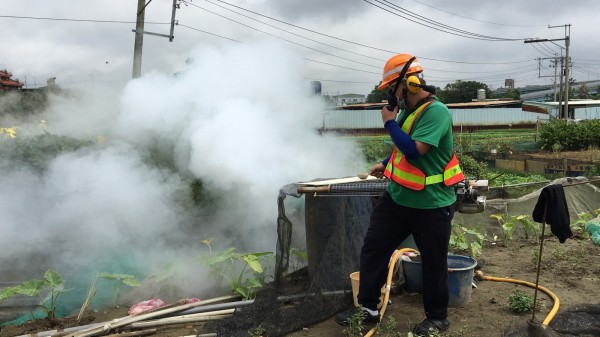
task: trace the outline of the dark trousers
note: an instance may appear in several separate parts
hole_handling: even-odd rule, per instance
[[[380,291],[386,280],[391,255],[408,236],[412,234],[422,259],[423,283],[423,298],[425,314],[429,319],[447,319],[448,289],[447,261],[448,247],[451,230],[451,223],[454,213],[454,205],[432,209],[415,209],[398,205],[391,198],[387,191],[379,200],[372,213],[369,227],[367,231],[361,251],[360,260],[360,281],[358,301],[363,307],[375,310],[379,301]]]

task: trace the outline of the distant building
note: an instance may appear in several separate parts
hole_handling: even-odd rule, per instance
[[[24,84],[20,82],[18,80],[14,80],[10,77],[12,77],[12,73],[11,73],[6,70],[0,70],[0,90],[8,91],[11,90],[20,90]]]
[[[342,106],[356,104],[360,104],[365,103],[366,97],[365,95],[355,94],[343,94],[341,95],[337,95],[331,96],[336,106]]]
[[[505,84],[504,86],[511,89],[514,89],[514,79],[505,79]]]

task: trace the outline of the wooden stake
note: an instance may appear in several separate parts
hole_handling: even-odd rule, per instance
[[[157,329],[146,329],[148,330],[144,330],[132,332],[128,332],[115,334],[108,335],[105,337],[126,337],[139,336],[143,336],[150,335],[156,333]]]
[[[68,337],[87,337],[107,334],[110,330],[133,323],[175,312],[183,311],[188,309],[218,302],[239,298],[239,295],[229,295],[207,300],[175,306],[175,307],[155,311],[143,314],[132,316],[128,316],[108,322],[100,326],[88,329],[71,334],[65,335]]]

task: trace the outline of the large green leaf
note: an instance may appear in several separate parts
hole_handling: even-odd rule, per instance
[[[45,284],[45,282],[41,280],[34,279],[32,280],[26,281],[20,284],[15,287],[15,291],[19,294],[30,296],[34,296],[40,293],[43,288],[44,288]]]
[[[123,278],[123,283],[126,285],[133,287],[141,286],[141,282],[138,280],[134,278],[125,278],[124,280]]]
[[[236,253],[235,252],[235,248],[231,247],[230,247],[217,256],[215,257],[207,256],[202,258],[206,266],[212,266],[217,265],[221,263],[230,259],[234,259],[238,257],[240,255]]]
[[[263,269],[259,261],[258,262],[258,257],[254,255],[244,255],[242,258],[254,271],[258,273],[262,273],[263,271]]]
[[[135,276],[134,275],[124,274],[115,274],[104,272],[100,272],[102,273],[99,273],[98,277],[110,280],[122,280],[131,278],[135,278]]]
[[[10,288],[5,288],[0,291],[0,303],[4,300],[8,298],[12,297],[18,294],[16,291],[15,287],[8,287]]]
[[[63,284],[63,280],[60,274],[56,271],[52,269],[48,269],[50,270],[47,270],[44,276],[44,279],[46,283],[46,285],[50,287],[50,288],[54,288],[59,286]]]

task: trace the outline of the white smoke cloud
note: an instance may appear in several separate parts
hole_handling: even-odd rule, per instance
[[[211,236],[216,238],[213,246],[232,246],[240,250],[276,250],[277,197],[279,188],[286,184],[315,178],[354,175],[364,164],[357,148],[350,140],[316,133],[324,109],[317,97],[312,97],[305,83],[301,61],[284,48],[271,42],[263,42],[256,45],[238,45],[220,49],[200,47],[190,55],[191,62],[177,75],[154,72],[132,81],[116,97],[113,90],[96,89],[81,96],[55,98],[45,115],[49,132],[84,139],[103,136],[106,143],[63,154],[54,159],[43,173],[2,162],[0,203],[2,244],[20,241],[29,244],[11,245],[13,257],[35,246],[42,252],[47,243],[56,254],[51,264],[59,271],[62,265],[89,265],[102,258],[121,253],[141,256],[148,265],[186,259],[201,253],[198,241]],[[218,201],[208,209],[194,206],[189,197],[190,179],[200,179]]]

